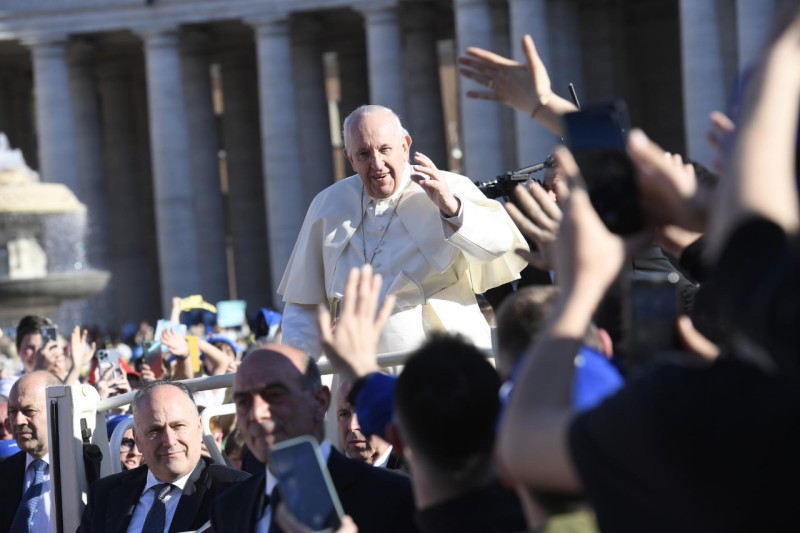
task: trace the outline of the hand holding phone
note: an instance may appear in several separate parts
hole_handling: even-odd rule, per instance
[[[276,444],[270,452],[268,462],[270,468],[279,480],[278,489],[289,512],[301,523],[315,531],[334,532],[339,528],[344,512],[316,440],[308,436],[302,436]]]
[[[47,346],[48,342],[54,341],[53,342],[57,341],[58,335],[58,330],[57,326],[53,325],[43,326],[40,330],[42,340],[41,347]]]
[[[639,204],[639,192],[632,165],[627,153],[626,142],[630,124],[626,106],[621,100],[609,103],[585,107],[581,111],[564,114],[565,140],[579,167],[593,206],[609,230],[620,235],[627,235],[640,231],[644,226],[643,218]]]

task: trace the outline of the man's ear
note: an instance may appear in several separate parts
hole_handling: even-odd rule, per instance
[[[412,139],[410,135],[411,134],[406,134],[403,139],[405,147],[406,155],[406,159],[410,159],[410,148],[412,144]]]
[[[598,338],[602,347],[604,355],[610,359],[613,355],[613,341],[608,331],[603,328],[598,327],[597,330]]]
[[[331,402],[331,393],[329,387],[323,386],[313,393],[314,399],[317,404],[318,409],[316,411],[315,416],[315,420],[319,422],[324,421],[326,412],[327,412]]]
[[[387,423],[385,432],[386,436],[386,439],[393,447],[392,453],[399,457],[404,457],[405,447],[398,427],[394,421]]]

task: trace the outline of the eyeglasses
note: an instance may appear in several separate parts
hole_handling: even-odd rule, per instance
[[[120,450],[121,453],[129,453],[133,451],[137,453],[139,452],[135,450],[136,447],[134,439],[128,438],[121,439]]]

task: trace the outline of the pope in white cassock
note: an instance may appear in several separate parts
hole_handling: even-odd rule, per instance
[[[349,271],[368,262],[383,278],[381,300],[389,293],[397,295],[396,307],[381,336],[377,354],[411,351],[419,346],[431,332],[443,330],[463,334],[481,348],[491,348],[491,331],[478,306],[474,295],[516,279],[526,264],[513,250],[529,247],[499,202],[487,199],[467,177],[439,170],[427,156],[416,152],[413,166],[409,164],[411,137],[391,109],[371,104],[354,110],[344,122],[345,155],[357,173],[323,190],[313,199],[278,290],[286,303],[283,320],[283,342],[318,357],[321,351],[316,323],[317,305],[341,300]]]

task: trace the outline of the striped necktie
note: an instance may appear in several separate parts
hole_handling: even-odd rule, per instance
[[[33,482],[24,494],[16,513],[10,529],[10,533],[30,533],[33,529],[33,520],[35,516],[39,502],[42,500],[41,495],[44,483],[44,476],[47,463],[40,459],[36,459],[30,463],[34,470],[34,478]]]

